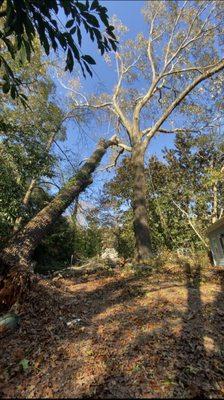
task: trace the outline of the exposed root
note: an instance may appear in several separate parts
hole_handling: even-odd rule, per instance
[[[0,282],[0,312],[5,311],[11,308],[15,303],[19,303],[23,301],[26,294],[29,290],[31,285],[31,274],[30,269],[28,263],[23,261],[19,265],[15,265],[14,267],[10,269],[9,273],[3,276]]]

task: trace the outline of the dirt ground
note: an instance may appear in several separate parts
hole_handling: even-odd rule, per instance
[[[220,272],[211,272],[204,274],[199,267],[192,268],[186,264],[180,272],[172,268],[144,276],[123,270],[102,273],[84,274],[80,277],[40,279],[24,305],[19,329],[1,340],[0,379],[0,397],[32,398],[36,397],[55,398],[165,398],[169,397],[182,398],[206,397],[211,398],[224,398],[224,369],[223,365],[224,347],[224,275]]]

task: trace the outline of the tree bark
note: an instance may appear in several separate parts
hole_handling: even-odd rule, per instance
[[[153,256],[151,241],[150,231],[148,222],[147,211],[147,184],[145,175],[144,162],[144,156],[146,148],[145,143],[138,142],[133,146],[132,157],[132,164],[134,177],[133,188],[133,203],[132,203],[134,218],[133,223],[136,245],[136,260],[141,263],[145,262]]]
[[[3,250],[0,255],[0,264],[2,275],[0,282],[0,306],[5,305],[9,306],[15,302],[22,294],[25,286],[29,285],[30,265],[31,257],[36,247],[49,231],[58,218],[67,208],[92,181],[91,175],[96,169],[109,146],[116,145],[117,141],[116,137],[112,137],[109,141],[100,140],[96,150],[92,155],[85,163],[78,173],[70,179],[49,204],[40,211],[32,220],[28,222],[26,226],[17,233]]]

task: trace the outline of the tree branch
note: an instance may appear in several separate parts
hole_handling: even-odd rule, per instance
[[[171,133],[191,133],[189,132],[197,133],[201,131],[199,130],[187,129],[177,128],[172,130],[168,129],[168,130],[160,128],[158,131],[158,132],[170,134]]]
[[[150,128],[145,130],[149,139],[153,137],[153,136],[159,129],[165,120],[169,117],[172,112],[181,102],[198,84],[207,79],[216,73],[217,73],[223,69],[224,69],[224,58],[221,62],[211,69],[205,72],[196,78],[192,83],[188,85],[184,91],[180,94],[178,98],[174,100],[161,117],[151,129]]]
[[[191,23],[187,33],[186,35],[179,46],[175,52],[167,62],[165,63],[163,71],[164,72],[171,63],[178,55],[178,54],[190,44],[194,42],[202,37],[206,31],[203,31],[204,28],[209,19],[210,16],[213,10],[213,7],[210,11],[210,12],[204,22],[199,31],[193,38],[189,39],[195,21],[203,11],[205,11],[208,6],[208,4],[206,4],[206,5],[203,9],[203,6],[201,7],[195,15]]]
[[[186,216],[189,224],[199,238],[202,242],[206,248],[209,248],[208,244],[206,243],[204,239],[198,231],[194,225],[188,213],[184,210],[173,200],[172,201],[172,202],[181,212],[183,214]]]
[[[152,45],[153,39],[152,35],[153,37],[154,22],[157,15],[157,13],[155,13],[154,18],[153,16],[152,20],[149,33],[149,37],[147,51],[148,59],[149,59],[152,71],[152,81],[154,81],[156,77],[156,73],[155,62],[153,55],[153,50]]]
[[[165,55],[164,66],[165,67],[167,63],[168,55],[169,57],[170,47],[173,40],[174,34],[174,33],[180,19],[182,12],[185,7],[187,3],[187,0],[186,0],[181,8],[179,13],[174,24],[171,34],[166,51]]]
[[[116,56],[116,60],[118,77],[118,82],[115,88],[115,90],[112,99],[114,109],[117,115],[118,117],[119,115],[122,124],[125,128],[130,138],[130,141],[132,138],[132,132],[131,125],[129,121],[124,114],[121,109],[118,103],[117,99],[120,92],[121,86],[122,81],[124,73],[123,69],[123,65],[121,57],[120,57],[117,52]],[[119,69],[118,56],[121,62],[121,70]]]
[[[106,166],[99,169],[98,170],[98,171],[102,171],[101,172],[106,170],[110,170],[109,169],[116,166],[117,164],[117,162],[120,156],[124,151],[124,148],[121,148],[115,158],[112,163]]]

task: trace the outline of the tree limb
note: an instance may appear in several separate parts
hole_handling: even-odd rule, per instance
[[[172,202],[181,212],[183,214],[186,216],[189,224],[199,238],[202,242],[206,248],[209,248],[208,244],[206,243],[204,239],[195,227],[188,213],[184,210],[173,200],[172,201]]]
[[[181,8],[179,13],[173,26],[173,27],[168,44],[165,55],[164,66],[166,66],[168,57],[169,56],[170,48],[172,41],[173,41],[174,33],[180,19],[182,12],[185,7],[187,3],[187,0],[186,0]]]
[[[116,166],[117,164],[117,162],[120,156],[124,151],[124,148],[121,148],[111,164],[108,165],[99,169],[99,171],[103,171],[108,170],[111,168]]]
[[[120,92],[122,80],[124,74],[122,66],[120,71],[119,67],[118,58],[118,56],[121,61],[122,65],[123,65],[121,58],[117,53],[116,60],[118,77],[118,80],[112,99],[114,109],[116,113],[120,118],[122,124],[125,128],[127,131],[131,141],[132,137],[132,132],[131,125],[129,121],[126,117],[124,113],[122,111],[118,103],[117,99]]]
[[[170,115],[172,112],[181,102],[197,85],[223,69],[224,69],[224,59],[218,63],[216,66],[197,77],[192,83],[188,85],[178,98],[174,100],[164,113],[159,119],[153,127],[145,130],[147,134],[148,139],[151,139],[153,136],[159,129],[164,122]]]

